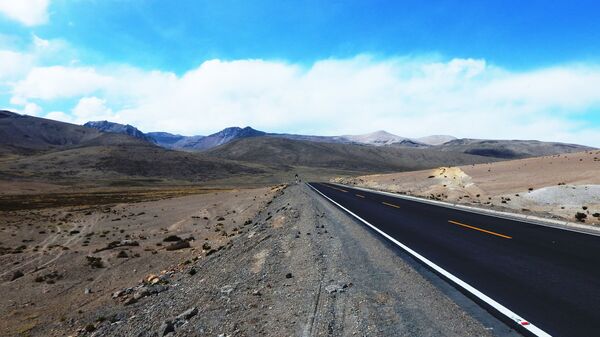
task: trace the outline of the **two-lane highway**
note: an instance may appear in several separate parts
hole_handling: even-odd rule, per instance
[[[384,236],[472,296],[489,309],[519,325],[529,333],[539,336],[591,337],[600,335],[600,236],[593,235],[463,211],[332,184],[320,183],[308,184],[323,196]]]

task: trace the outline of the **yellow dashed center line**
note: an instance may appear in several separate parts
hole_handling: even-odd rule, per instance
[[[359,194],[355,194],[356,196],[361,198],[365,198],[365,196]]]
[[[467,228],[475,230],[489,234],[508,239],[513,239],[511,238],[513,237],[502,234],[501,234],[483,229],[465,224],[458,222],[450,220],[448,220],[448,222],[453,224],[461,226]]]
[[[400,208],[400,206],[393,204],[385,202],[382,202],[382,204],[392,207],[396,208]]]
[[[340,191],[345,193],[349,191],[339,188],[328,185],[324,185],[324,186]]]

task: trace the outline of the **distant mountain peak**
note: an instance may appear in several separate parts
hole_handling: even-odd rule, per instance
[[[21,117],[22,115],[6,110],[0,110],[0,118],[11,118]]]
[[[267,134],[266,132],[260,131],[249,126],[243,127],[234,126],[232,127],[228,127],[207,136],[200,136],[184,137],[176,142],[168,144],[171,148],[177,148],[187,150],[206,150],[217,146],[222,145],[237,139],[250,137],[263,136]]]
[[[385,130],[378,130],[373,132],[372,131],[371,135],[379,135],[390,136],[394,136],[399,137]]]
[[[379,130],[374,132],[365,134],[355,135],[345,135],[340,137],[352,142],[374,145],[387,145],[395,143],[400,142],[407,139],[407,138],[392,134],[384,130]]]
[[[131,125],[127,124],[126,125],[105,120],[103,121],[89,121],[83,125],[84,127],[93,128],[103,132],[123,134],[127,135],[150,142],[154,142],[154,140],[135,127]]]
[[[434,146],[443,144],[457,139],[456,137],[448,135],[429,135],[431,136],[427,136],[413,139],[414,140],[425,144]]]

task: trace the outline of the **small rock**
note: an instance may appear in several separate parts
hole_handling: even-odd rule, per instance
[[[18,270],[16,271],[11,275],[10,280],[11,281],[13,281],[24,276],[23,272]]]
[[[120,251],[117,255],[116,257],[119,258],[127,258],[128,256],[126,252],[124,251]]]
[[[128,305],[130,305],[136,303],[138,300],[137,299],[133,297],[130,297],[126,299],[123,303],[123,304],[127,306]]]
[[[228,296],[234,289],[234,287],[230,285],[226,285],[222,287],[221,286],[220,292]]]
[[[144,281],[147,283],[155,284],[161,281],[161,278],[157,275],[153,274],[149,274],[145,279]]]
[[[182,241],[182,238],[179,237],[175,235],[170,235],[163,239],[163,242],[175,242]]]
[[[112,323],[118,322],[122,321],[126,319],[126,314],[123,312],[119,312],[110,317],[109,321]]]
[[[89,288],[85,288],[84,293],[85,294],[91,294],[92,292],[93,291]]]
[[[150,294],[157,294],[165,291],[168,290],[168,286],[164,285],[156,284],[154,285],[148,286],[147,288]]]
[[[139,289],[133,294],[133,298],[136,300],[138,300],[151,294],[148,288],[144,287],[140,289]]]
[[[93,268],[104,268],[104,265],[101,257],[87,256],[86,255],[86,259],[87,265],[88,265]]]
[[[190,244],[189,241],[179,241],[170,245],[165,248],[167,251],[180,250],[178,249],[190,248]]]
[[[328,293],[344,292],[347,287],[348,287],[346,284],[342,285],[336,284],[333,284],[326,286],[325,289]]]
[[[172,321],[168,320],[161,325],[159,329],[158,334],[161,337],[163,337],[170,333],[175,331],[174,325],[173,325]]]
[[[188,320],[194,316],[198,313],[198,308],[197,310],[196,306],[185,311],[176,317],[176,320]]]
[[[254,290],[252,293],[252,295],[256,296],[260,296],[263,294],[259,291],[261,290]]]

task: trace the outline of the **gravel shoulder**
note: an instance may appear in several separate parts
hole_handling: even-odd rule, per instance
[[[292,185],[277,192],[273,200],[263,207],[252,221],[240,227],[238,234],[220,249],[209,254],[203,250],[185,263],[177,265],[159,276],[149,276],[142,282],[116,292],[110,302],[83,313],[74,324],[73,331],[64,332],[85,336],[356,336],[510,336],[515,334],[459,293],[413,262],[374,233],[351,219],[304,185]],[[142,292],[136,301],[129,300]]]

